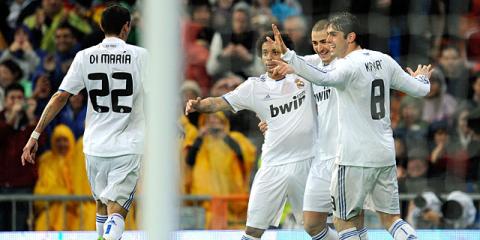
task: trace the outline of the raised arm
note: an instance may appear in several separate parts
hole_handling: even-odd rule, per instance
[[[347,78],[344,73],[337,69],[333,69],[328,71],[321,69],[314,65],[308,62],[303,58],[298,56],[294,51],[288,49],[284,43],[281,34],[276,25],[272,24],[272,28],[274,33],[275,40],[268,38],[268,41],[275,44],[279,46],[283,54],[282,58],[287,64],[291,66],[296,74],[317,85],[337,87],[343,87]],[[287,72],[285,64],[279,61],[274,60],[278,67],[277,66],[279,73]]]
[[[407,68],[408,74],[404,71],[403,71],[399,65],[395,63],[397,65],[394,65],[395,69],[392,81],[392,88],[403,92],[415,97],[422,97],[427,95],[430,91],[430,83],[429,79],[431,75],[432,71],[431,65],[419,65],[414,73],[413,69]]]
[[[57,91],[52,97],[49,101],[42,114],[40,120],[39,120],[35,129],[27,143],[23,149],[23,152],[21,157],[22,165],[25,165],[25,162],[28,162],[34,165],[35,161],[35,155],[38,148],[38,139],[40,135],[44,130],[49,123],[53,120],[60,110],[64,107],[68,100],[71,94],[65,91]]]
[[[222,97],[209,97],[204,99],[198,98],[194,100],[193,99],[188,101],[186,105],[185,114],[188,115],[189,113],[197,111],[198,112],[207,113],[211,113],[215,112],[220,111],[232,110],[232,108],[228,102]]]

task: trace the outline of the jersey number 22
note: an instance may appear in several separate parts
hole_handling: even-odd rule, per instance
[[[111,94],[112,111],[119,113],[131,113],[132,108],[128,106],[123,106],[119,105],[119,97],[124,96],[131,96],[133,93],[133,83],[132,74],[125,72],[114,72],[111,79],[121,81],[126,81],[126,85],[124,89],[114,89],[110,91],[109,86],[108,75],[105,73],[94,73],[88,74],[88,79],[94,81],[100,80],[102,85],[101,89],[92,89],[88,91],[89,95],[92,105],[93,109],[97,112],[101,113],[105,113],[109,111],[109,106],[102,106],[97,103],[97,97],[105,97]]]

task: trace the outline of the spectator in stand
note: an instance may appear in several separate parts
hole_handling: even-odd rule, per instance
[[[36,67],[40,63],[40,59],[37,54],[32,47],[29,38],[29,30],[25,26],[21,26],[16,29],[14,36],[14,40],[10,46],[1,54],[0,61],[11,59],[15,61],[21,68],[26,79],[30,79],[31,74],[33,73]]]
[[[292,40],[294,45],[294,50],[299,56],[303,56],[307,55],[314,54],[313,47],[312,49],[310,38],[308,34],[309,30],[306,20],[303,16],[298,15],[294,16],[291,16],[285,19],[283,23],[283,29],[289,36]]]
[[[31,97],[31,83],[27,80],[22,78],[23,74],[21,69],[18,64],[16,64],[13,60],[7,59],[0,63],[0,97],[4,97],[3,93],[5,88],[10,85],[14,83],[19,83],[24,89],[25,97]],[[0,101],[0,109],[2,109],[3,103],[3,98]]]
[[[189,149],[186,160],[188,165],[192,168],[192,181],[191,194],[204,195],[215,195],[246,194],[249,190],[249,182],[252,165],[255,161],[256,153],[256,149],[253,145],[243,134],[236,132],[231,132],[228,120],[222,112],[218,112],[211,114],[202,114],[199,121],[199,127],[198,135],[193,144]],[[229,216],[236,220],[244,218],[246,213],[246,204],[240,203],[230,205],[229,210]],[[209,227],[211,223],[211,211],[209,203],[204,203],[207,210],[206,219],[206,226]]]
[[[184,38],[183,42],[185,54],[184,60],[185,64],[185,77],[188,79],[193,79],[198,82],[202,90],[202,95],[206,95],[212,84],[211,79],[207,72],[206,65],[208,60],[210,44],[214,35],[214,31],[211,27],[211,8],[207,0],[192,0],[190,6],[190,20],[185,21],[183,34]]]
[[[427,145],[425,143],[427,135],[428,128],[428,124],[421,119],[421,112],[422,107],[421,100],[407,96],[405,96],[402,100],[400,104],[400,119],[398,125],[394,130],[395,135],[402,140],[405,144],[407,150],[417,146]]]
[[[0,112],[0,194],[32,194],[37,177],[37,171],[34,165],[22,167],[20,161],[22,150],[22,144],[30,138],[30,134],[35,127],[37,119],[34,114],[34,111],[36,103],[33,99],[25,100],[23,87],[17,83],[13,83],[6,88],[5,93],[5,109]],[[8,202],[2,202],[0,205],[0,231],[10,231],[14,229],[18,231],[24,231],[28,230],[27,224],[28,212],[28,204],[25,202],[17,202],[15,211],[16,213],[16,223],[11,223],[12,205]],[[42,143],[44,139],[42,136]]]
[[[213,9],[212,14],[213,12],[212,21],[212,27],[213,27],[215,31],[222,32],[229,32],[233,29],[231,28],[232,22],[231,23],[232,15],[232,11],[234,0],[216,0]]]
[[[58,125],[54,130],[50,140],[51,144],[51,150],[47,151],[41,155],[38,160],[38,180],[35,186],[34,194],[69,195],[74,194],[73,181],[73,177],[76,172],[72,167],[75,155],[75,142],[73,132],[65,125]],[[66,206],[66,212],[63,211],[63,202],[35,202],[35,209],[37,216],[35,222],[35,230],[40,231],[44,231],[51,230],[55,231],[66,230],[74,230],[79,219],[76,202],[68,202]],[[67,221],[65,226],[64,223],[65,217]]]
[[[257,75],[264,71],[259,60],[255,54],[255,43],[257,38],[257,34],[250,26],[250,7],[245,2],[240,2],[234,6],[232,17],[232,32],[216,32],[213,38],[210,48],[210,54],[207,63],[207,73],[215,78],[220,78],[230,73],[234,73],[243,77]]]
[[[50,53],[45,56],[37,71],[41,73],[47,73],[50,75],[51,85],[52,89],[58,89],[69,67],[72,62],[75,55],[80,49],[77,39],[76,34],[76,30],[67,22],[63,22],[55,29],[55,37],[54,39],[55,47],[54,51]]]
[[[401,184],[400,182],[400,191],[406,193],[419,193],[423,191],[428,188],[429,184],[429,180],[427,176],[428,170],[428,163],[427,156],[428,158],[428,153],[425,149],[417,147],[412,149],[408,151],[407,176]]]
[[[438,69],[434,69],[430,78],[430,83],[431,85],[429,93],[424,100],[422,115],[422,118],[425,122],[430,123],[437,121],[448,121],[451,125],[457,106],[457,101],[448,92],[444,74]]]
[[[233,131],[237,131],[243,134],[249,138],[253,142],[256,147],[261,147],[263,140],[263,136],[259,130],[258,125],[260,121],[256,115],[256,114],[251,111],[241,111],[234,113],[231,111],[224,112],[230,122],[232,132]],[[218,97],[222,96],[227,93],[232,91],[245,81],[242,77],[235,75],[230,75],[225,77],[218,80],[211,89],[210,96],[214,97]]]
[[[25,19],[24,23],[32,32],[32,41],[35,48],[39,47],[41,49],[50,53],[55,52],[55,40],[56,30],[62,21],[66,21],[77,30],[83,34],[87,34],[91,33],[92,29],[90,25],[86,20],[81,18],[75,11],[70,11],[65,8],[62,0],[43,0],[40,8],[36,9],[35,13]]]
[[[84,131],[88,97],[86,90],[82,90],[79,94],[71,96],[69,99],[69,103],[66,108],[62,109],[61,118],[64,118],[63,122],[67,124],[72,130],[76,139],[83,135]]]
[[[441,50],[439,59],[438,61],[440,69],[445,77],[447,93],[458,99],[466,99],[470,94],[469,90],[470,86],[470,71],[466,64],[466,60],[462,58],[459,48],[452,45],[450,45],[445,47]]]

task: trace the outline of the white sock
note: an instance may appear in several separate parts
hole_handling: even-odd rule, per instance
[[[241,239],[242,240],[260,240],[260,238],[253,237],[246,234],[244,234]]]
[[[363,240],[368,240],[367,228],[365,227],[361,228],[359,231],[358,229],[360,239]]]
[[[415,231],[407,222],[402,219],[399,219],[393,223],[389,228],[389,232],[395,240],[405,240],[418,239],[418,238]]]
[[[101,215],[97,213],[96,216],[96,230],[99,237],[101,237],[103,236],[104,228],[104,224],[106,221],[108,217],[107,215]]]
[[[356,228],[354,227],[339,232],[339,240],[360,240],[359,234]]]
[[[335,231],[331,229],[328,226],[321,231],[321,232],[316,235],[312,237],[312,240],[337,240],[339,239],[338,235]]]
[[[106,240],[119,240],[122,236],[124,229],[125,225],[123,216],[117,213],[113,213],[115,214],[110,215],[104,225],[104,231],[103,238]]]

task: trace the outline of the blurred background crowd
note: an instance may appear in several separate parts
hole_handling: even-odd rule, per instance
[[[429,228],[450,227],[475,228],[476,212],[466,213],[480,204],[463,193],[480,193],[480,0],[242,0],[182,0],[182,23],[183,76],[178,82],[182,103],[197,97],[220,96],[234,89],[250,76],[257,76],[265,72],[255,48],[257,37],[271,29],[271,23],[275,23],[293,39],[296,52],[302,55],[314,54],[310,39],[310,31],[315,22],[339,11],[349,11],[357,15],[368,34],[367,48],[384,52],[390,55],[404,67],[432,63],[435,67],[431,82],[431,92],[426,98],[416,99],[391,91],[392,123],[395,138],[400,192],[418,195],[415,201],[403,201],[403,212],[410,216],[411,221],[426,221],[432,225],[416,225]],[[104,38],[99,26],[100,14],[109,2],[96,0],[5,0],[0,2],[0,124],[0,194],[31,194],[90,195],[81,144],[88,98],[86,91],[70,98],[67,105],[42,135],[37,165],[22,167],[20,161],[22,149],[51,95],[57,90],[75,55],[78,51],[99,43]],[[182,115],[184,104],[179,109],[181,187],[181,193],[187,195],[246,195],[255,172],[261,163],[260,155],[263,137],[257,126],[259,119],[251,112]],[[93,205],[80,206],[75,203],[68,203],[65,211],[60,203],[50,202],[47,210],[45,202],[35,202],[33,212],[27,203],[18,202],[15,209],[16,223],[11,222],[12,206],[11,202],[0,202],[0,230],[50,229],[59,230],[65,227],[62,223],[50,220],[47,226],[44,219],[59,219],[58,215],[66,214],[69,219],[68,229],[94,229]],[[116,1],[132,10],[132,31],[127,42],[138,45],[142,30],[141,0]],[[459,216],[443,211],[453,193],[458,193],[470,203]],[[246,202],[239,201],[228,205],[228,219],[238,223],[245,219]],[[205,201],[201,205],[205,212],[205,227],[210,227],[215,210],[213,202]],[[468,224],[456,225],[443,218],[452,215],[468,218]],[[132,216],[130,229],[136,227]]]

